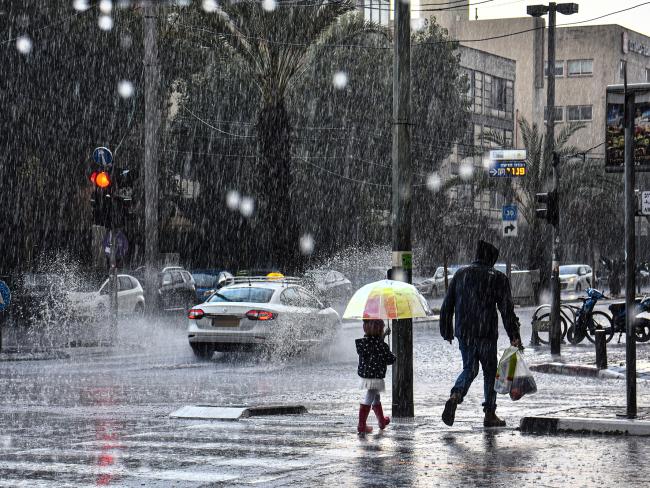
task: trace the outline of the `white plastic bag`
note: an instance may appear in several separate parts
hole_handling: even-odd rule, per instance
[[[495,382],[495,391],[500,394],[509,394],[516,368],[518,348],[511,346],[506,348],[498,364]]]
[[[536,393],[537,389],[536,383],[529,368],[526,363],[522,352],[518,350],[516,353],[517,362],[516,363],[516,368],[509,392],[510,398],[514,401],[518,400],[524,396],[524,395]]]

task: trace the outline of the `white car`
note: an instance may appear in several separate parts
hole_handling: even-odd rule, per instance
[[[197,357],[208,358],[216,351],[254,350],[264,346],[287,353],[312,345],[326,342],[332,339],[341,325],[341,319],[336,311],[324,305],[303,287],[295,284],[296,280],[253,278],[248,279],[237,277],[235,284],[224,287],[213,294],[208,301],[189,309],[188,341]]]
[[[102,319],[108,316],[110,308],[110,291],[109,280],[105,279],[101,287],[85,281],[66,293],[71,306],[78,316],[97,319]],[[118,283],[118,315],[125,315],[133,314],[140,315],[144,313],[145,300],[142,286],[135,277],[124,274],[117,275]]]
[[[342,298],[347,299],[351,296],[353,291],[351,282],[340,272],[333,270],[308,270],[305,274],[305,285],[310,291],[314,292],[317,296],[327,300],[340,299]]]
[[[575,265],[563,265],[559,267],[559,274],[561,291],[565,291],[580,292],[592,286],[593,276],[591,267],[583,264],[577,264]]]
[[[444,296],[446,292],[444,276],[444,267],[438,267],[433,277],[419,281],[414,285],[423,296],[435,298],[440,296]],[[449,284],[455,272],[463,266],[453,265],[447,267],[447,278]]]

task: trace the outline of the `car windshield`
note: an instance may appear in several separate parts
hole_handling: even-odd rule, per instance
[[[215,275],[203,273],[194,273],[192,275],[194,279],[196,286],[200,288],[210,288],[214,286],[216,282],[217,276]]]
[[[567,265],[563,266],[560,266],[559,271],[560,274],[578,274],[578,269],[579,267],[575,265]]]
[[[242,287],[240,288],[224,288],[212,296],[209,301],[210,303],[221,302],[238,302],[261,303],[268,303],[276,290],[268,288]]]

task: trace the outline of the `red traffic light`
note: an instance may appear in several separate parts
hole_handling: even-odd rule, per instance
[[[94,172],[91,176],[91,181],[98,187],[103,189],[108,188],[111,184],[111,180],[109,175],[105,170],[100,172]]]

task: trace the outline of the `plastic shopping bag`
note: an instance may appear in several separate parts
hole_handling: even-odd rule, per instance
[[[495,383],[495,391],[500,394],[508,394],[510,391],[516,368],[518,348],[510,346],[504,352],[498,364]]]
[[[537,388],[536,383],[524,359],[523,353],[518,350],[516,354],[517,359],[515,371],[510,390],[510,398],[514,401],[518,400],[527,394],[532,394],[537,392]]]
[[[505,350],[498,364],[495,382],[495,392],[502,394],[509,394],[511,399],[514,401],[518,400],[527,394],[535,393],[537,389],[535,381],[524,359],[523,353],[516,347],[511,346]]]

